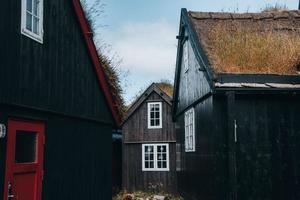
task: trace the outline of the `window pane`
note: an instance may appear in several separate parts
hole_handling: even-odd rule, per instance
[[[166,168],[167,167],[167,163],[166,162],[162,162],[163,166],[161,167]]]
[[[151,126],[155,126],[155,120],[151,119],[150,124]]]
[[[33,0],[33,11],[34,15],[39,17],[39,12],[38,14],[39,8],[39,0]]]
[[[150,168],[154,168],[154,162],[150,162]]]
[[[153,119],[154,117],[154,112],[151,112],[150,114],[150,118]]]
[[[162,165],[161,164],[163,163],[159,162],[158,163],[158,168],[161,168]]]
[[[149,162],[146,161],[145,164],[145,168],[149,168]]]
[[[167,158],[166,154],[163,154],[163,158],[161,159],[166,160],[167,160]]]
[[[161,146],[157,146],[157,152],[161,152]]]
[[[32,31],[32,15],[28,13],[26,13],[26,29]]]
[[[154,154],[150,154],[150,160],[154,160]]]
[[[159,105],[156,105],[155,107],[155,111],[159,112]]]
[[[158,119],[155,120],[155,125],[158,126],[160,125],[160,120]]]
[[[33,31],[35,34],[39,34],[39,29],[38,31],[39,25],[39,19],[35,17],[33,17]]]
[[[16,133],[16,137],[15,156],[15,163],[32,163],[36,161],[36,154],[37,140],[37,136],[35,132],[17,131]]]
[[[145,150],[146,148],[146,152],[153,152],[153,146],[146,146]]]
[[[145,155],[145,160],[149,160],[149,154],[147,152]]]
[[[162,160],[162,156],[163,155],[159,154],[157,159],[160,160]]]
[[[155,118],[159,118],[160,117],[160,113],[158,112],[155,113]]]
[[[150,111],[153,112],[155,111],[154,106],[155,105],[150,105]]]
[[[27,11],[32,12],[32,0],[25,0],[27,1],[26,5],[26,9]]]

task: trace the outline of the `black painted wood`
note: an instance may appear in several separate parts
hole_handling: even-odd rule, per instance
[[[299,122],[300,104],[300,97],[299,90],[289,88],[281,89],[259,89],[251,88],[229,89],[216,89],[212,87],[213,81],[228,82],[249,82],[262,83],[266,82],[299,84],[300,76],[246,75],[222,74],[210,79],[203,70],[202,63],[197,56],[201,50],[196,44],[192,44],[192,53],[189,57],[190,69],[185,73],[181,67],[182,63],[181,46],[182,41],[179,41],[177,59],[173,111],[173,118],[175,122],[179,161],[177,167],[178,191],[185,199],[192,200],[279,200],[288,199],[295,200],[300,198],[299,190],[300,186],[299,172],[300,166],[298,157],[300,149],[300,126]],[[185,152],[184,112],[192,106],[195,110],[195,124],[196,152]],[[180,30],[187,32],[179,34],[187,36],[194,43],[195,36],[187,19],[187,13],[183,10],[180,26]],[[235,141],[235,131],[237,136]]]
[[[144,100],[140,105],[127,119],[123,125],[122,129],[123,139],[123,188],[129,191],[148,190],[153,190],[152,186],[156,186],[161,190],[173,193],[176,193],[176,138],[174,124],[172,121],[171,109],[171,105],[162,98],[162,96],[153,90]],[[166,172],[148,172],[142,171],[142,144],[147,144],[149,143],[165,143],[169,144],[169,165],[170,171]],[[148,129],[147,112],[147,102],[155,102],[153,101],[162,102],[162,129]]]
[[[99,87],[91,60],[88,54],[87,48],[84,42],[82,33],[73,8],[72,1],[62,0],[44,1],[44,43],[41,44],[21,34],[20,26],[21,14],[21,1],[17,0],[13,0],[4,3],[1,7],[1,12],[6,16],[2,26],[6,29],[0,32],[2,40],[0,78],[1,90],[0,101],[3,102],[19,104],[39,108],[70,114],[102,119],[111,122],[111,116],[102,92]]]
[[[43,182],[43,199],[59,200],[72,199],[101,199],[106,200],[111,198],[111,172],[112,158],[111,154],[112,142],[111,136],[114,123],[102,91],[99,86],[76,15],[71,0],[58,0],[44,1],[44,42],[41,44],[21,34],[20,26],[21,14],[21,0],[11,0],[2,2],[0,9],[0,45],[0,123],[7,124],[9,117],[15,117],[23,119],[37,119],[45,121],[46,127],[46,139],[44,160],[45,174]],[[0,139],[0,200],[3,199],[3,193],[5,169],[6,145],[6,139]]]

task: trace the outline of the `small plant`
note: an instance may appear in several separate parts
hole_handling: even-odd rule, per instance
[[[158,194],[150,192],[146,192],[138,191],[133,193],[129,193],[125,191],[122,191],[114,197],[113,196],[113,200],[154,200],[154,196]],[[178,196],[173,195],[165,193],[159,193],[158,195],[164,196],[165,198],[165,200],[182,200],[182,198]]]
[[[163,190],[163,184],[161,183],[153,184],[150,182],[148,186],[148,190],[153,193],[161,193]]]
[[[274,5],[268,5],[264,8],[262,12],[277,12],[284,11],[288,10],[288,7],[286,5],[282,5],[277,3],[273,6]]]

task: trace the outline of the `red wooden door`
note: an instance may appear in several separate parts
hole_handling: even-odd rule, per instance
[[[43,167],[44,135],[44,124],[39,122],[35,122],[15,120],[9,120],[8,124],[7,145],[6,172],[5,176],[4,195],[4,200],[41,200],[42,183],[43,175]]]

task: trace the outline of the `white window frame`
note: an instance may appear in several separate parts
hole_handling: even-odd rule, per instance
[[[162,143],[158,144],[142,144],[142,171],[169,171],[169,144],[165,143]],[[157,149],[158,146],[166,146],[166,168],[158,168]],[[154,164],[153,168],[146,168],[145,165],[145,147],[147,146],[152,146],[154,150],[153,149],[154,159]]]
[[[187,110],[184,115],[185,133],[185,152],[195,152],[196,148],[195,150],[195,113],[194,108],[190,108],[192,109]]]
[[[184,68],[184,72],[186,73],[189,69],[189,40],[185,40],[185,42],[183,44],[183,51],[182,55],[183,63],[182,61]]]
[[[39,18],[38,29],[39,34],[34,33],[32,29],[32,31],[27,29],[26,27],[26,23],[27,5],[27,1],[29,0],[21,0],[21,34],[22,34],[42,44],[43,42],[43,37],[44,33],[43,28],[43,0],[38,0],[39,2],[39,6],[38,13],[37,17]],[[33,14],[32,15],[33,17]]]
[[[148,122],[148,129],[158,129],[162,128],[162,102],[150,102],[147,104],[148,110],[147,114]],[[156,126],[151,126],[151,114],[150,116],[151,110],[151,105],[159,105],[159,124],[158,126],[154,125]]]

